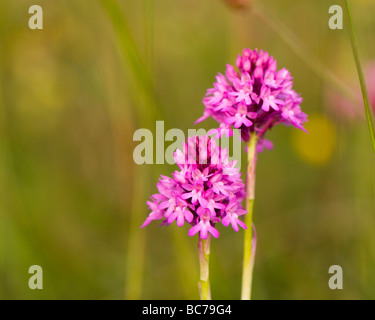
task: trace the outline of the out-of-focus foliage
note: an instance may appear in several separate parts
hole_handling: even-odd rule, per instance
[[[137,229],[148,214],[146,199],[155,191],[158,174],[171,174],[176,168],[168,165],[136,166],[133,160],[133,132],[146,124],[153,133],[155,120],[164,120],[166,129],[179,128],[186,133],[203,111],[201,100],[218,72],[224,72],[226,63],[234,64],[237,55],[244,47],[265,49],[277,59],[279,68],[287,67],[294,77],[295,88],[304,97],[303,110],[311,116],[307,135],[292,128],[278,127],[268,136],[276,147],[259,155],[254,218],[258,235],[253,294],[254,299],[355,299],[375,297],[375,162],[364,118],[341,122],[340,105],[328,106],[324,98],[326,90],[335,90],[315,74],[276,33],[250,12],[232,10],[221,0],[176,0],[155,1],[118,0],[120,19],[127,25],[142,64],[152,79],[157,101],[150,103],[149,92],[144,91],[128,53],[124,53],[128,39],[122,27],[112,20],[104,0],[34,1],[44,9],[44,30],[29,30],[28,25],[30,0],[0,1],[0,299],[182,299],[197,298],[198,265],[197,238],[188,238],[187,227],[158,228],[157,221],[146,229]],[[352,84],[357,75],[345,30],[329,30],[328,25],[328,8],[336,1],[284,0],[265,0],[261,3],[287,25],[320,60],[343,80]],[[222,229],[220,239],[212,241],[211,266],[211,285],[213,299],[239,299],[243,234]],[[375,2],[351,1],[363,62],[374,60]],[[331,291],[328,286],[329,266],[342,265],[344,272],[344,290]],[[28,288],[29,267],[36,264],[44,268],[44,289],[32,291]],[[210,120],[201,125],[206,129],[214,128],[215,122]]]

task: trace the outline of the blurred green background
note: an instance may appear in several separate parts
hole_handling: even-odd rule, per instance
[[[0,4],[0,299],[198,299],[198,266],[197,237],[187,237],[188,226],[159,228],[157,221],[144,229],[138,229],[149,213],[145,203],[150,194],[155,193],[159,174],[171,174],[176,167],[167,165],[135,165],[133,158],[133,134],[137,128],[147,128],[155,132],[155,120],[164,120],[166,129],[179,128],[186,132],[203,112],[202,98],[218,72],[224,72],[226,63],[234,64],[237,55],[245,48],[261,48],[271,53],[278,61],[278,68],[287,67],[294,77],[295,88],[304,98],[303,111],[310,115],[309,135],[288,127],[277,127],[267,136],[276,146],[259,156],[254,217],[258,235],[253,294],[253,299],[375,299],[375,161],[361,104],[357,102],[359,116],[346,115],[339,103],[326,99],[329,94],[343,95],[325,76],[331,71],[355,93],[359,88],[353,57],[346,29],[333,31],[328,28],[328,8],[339,1],[328,0],[253,0],[256,12],[234,10],[220,0],[77,0],[33,1],[44,11],[44,30],[29,30],[28,25],[30,0],[5,0]],[[221,237],[212,241],[211,264],[211,288],[213,299],[240,299],[243,233],[220,227]],[[364,65],[375,58],[375,3],[371,0],[351,1],[361,57]],[[332,291],[328,286],[330,265],[341,265],[344,272],[344,289]],[[36,264],[44,269],[44,290],[30,290],[28,268]],[[215,127],[215,121],[209,120],[199,126],[207,129]],[[316,61],[321,61],[327,68],[317,70]],[[291,34],[278,27],[285,23]],[[246,155],[243,153],[242,168],[244,173]]]

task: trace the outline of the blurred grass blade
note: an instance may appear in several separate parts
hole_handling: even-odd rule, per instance
[[[144,189],[145,177],[146,175],[141,168],[136,168],[136,179],[134,179],[134,194],[131,206],[131,215],[128,238],[128,249],[125,264],[126,262],[125,289],[125,299],[132,300],[140,299],[142,292],[143,275],[145,254],[145,248],[146,232],[139,232],[140,222],[143,218],[143,208],[145,201]]]
[[[146,65],[142,60],[138,49],[132,36],[125,16],[123,15],[120,7],[116,0],[101,0],[102,5],[106,11],[113,25],[117,40],[120,47],[124,64],[130,69],[140,92],[134,95],[137,101],[137,107],[135,111],[139,122],[142,126],[150,127],[155,118],[155,110],[154,106],[156,100],[151,77]],[[131,215],[129,219],[130,223],[128,238],[125,281],[125,299],[140,299],[142,294],[142,285],[145,249],[145,240],[146,234],[139,231],[139,227],[142,223],[143,209],[146,197],[144,182],[146,174],[141,170],[137,168],[133,186],[134,190],[132,201],[130,208]]]
[[[149,119],[158,117],[157,116],[156,112],[160,112],[160,108],[155,108],[158,104],[150,72],[142,58],[132,35],[125,16],[116,0],[100,0],[110,19],[113,25],[119,45],[124,56],[123,57],[128,66],[132,69],[132,73],[146,101],[144,105],[146,108],[143,113],[148,117],[140,117],[139,121],[150,124]]]
[[[348,24],[351,43],[352,48],[357,69],[361,88],[366,115],[366,117],[370,133],[371,140],[372,142],[373,150],[375,153],[375,131],[373,121],[373,115],[370,107],[368,94],[366,84],[363,73],[359,56],[357,42],[354,30],[352,18],[348,0],[343,0],[344,5]]]
[[[154,0],[143,0],[144,20],[144,39],[146,55],[146,63],[148,64],[150,72],[151,78],[152,81],[154,58],[153,54],[154,52],[154,22],[155,24],[154,17]]]

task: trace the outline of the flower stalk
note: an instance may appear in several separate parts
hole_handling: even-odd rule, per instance
[[[358,47],[356,37],[354,31],[352,18],[348,0],[343,0],[343,2],[346,14],[349,30],[350,39],[358,74],[362,93],[364,106],[371,140],[374,153],[375,151],[375,129],[373,121],[373,115],[370,107],[368,93],[365,80],[363,73],[359,55],[358,51]]]
[[[247,214],[245,217],[245,224],[249,227],[245,230],[244,241],[243,272],[242,277],[242,283],[241,300],[250,300],[251,298],[252,279],[255,253],[255,239],[253,239],[253,208],[255,197],[255,184],[256,170],[257,154],[256,147],[258,139],[257,135],[253,132],[248,144],[248,161],[246,177],[246,206]]]
[[[200,280],[198,284],[201,300],[211,300],[211,296],[209,276],[209,267],[210,247],[210,243],[211,237],[210,235],[206,238],[208,239],[203,239],[199,238],[198,245],[199,252],[200,268]]]

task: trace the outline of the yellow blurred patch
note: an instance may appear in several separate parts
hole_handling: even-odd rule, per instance
[[[322,114],[318,114],[309,116],[309,120],[305,127],[309,133],[306,133],[299,130],[294,130],[292,135],[293,147],[302,160],[314,165],[323,165],[327,164],[331,161],[335,148],[337,135],[336,130],[332,121]]]

